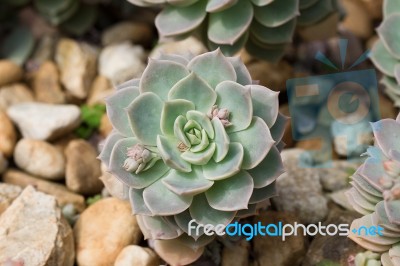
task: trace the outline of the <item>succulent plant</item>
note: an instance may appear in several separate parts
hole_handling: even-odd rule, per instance
[[[369,251],[365,251],[367,252],[358,253],[354,258],[349,264],[349,265],[354,266],[381,266],[380,257],[382,256],[378,253],[376,253]]]
[[[155,23],[162,39],[170,38],[181,39],[186,37],[195,31],[211,50],[220,47],[225,55],[232,55],[238,52],[243,46],[251,55],[270,61],[276,61],[283,55],[286,43],[291,43],[296,26],[309,26],[322,20],[337,9],[337,0],[289,0],[283,1],[275,0],[150,0],[127,0],[132,3],[141,6],[165,5],[165,7],[157,17]]]
[[[32,53],[35,43],[34,37],[28,28],[23,26],[17,25],[12,29],[10,34],[6,37],[0,47],[0,57],[5,58],[14,62],[19,65],[23,65],[30,55]]]
[[[400,6],[398,0],[384,0],[383,5],[383,14],[384,18],[382,24],[376,29],[380,40],[376,41],[371,51],[371,60],[380,71],[385,75],[381,81],[385,87],[385,91],[389,97],[393,100],[396,106],[400,108],[400,39],[395,29],[400,28]]]
[[[396,120],[390,119],[386,119],[373,123],[372,126],[375,138],[375,145],[367,150],[368,157],[352,177],[352,187],[347,193],[349,201],[356,211],[364,215],[364,216],[354,221],[351,226],[351,230],[364,226],[368,228],[371,226],[376,226],[375,235],[363,235],[350,234],[350,238],[363,247],[374,252],[384,253],[381,258],[381,261],[384,266],[395,265],[400,265],[400,144],[399,140],[400,130],[400,114]],[[382,228],[380,236],[378,226]]]
[[[59,26],[70,33],[77,35],[81,35],[91,27],[94,23],[96,19],[97,13],[96,7],[93,5],[88,5],[84,4],[79,0],[34,0],[34,4],[36,8],[45,19],[49,21],[52,25]]]
[[[279,150],[286,118],[278,112],[278,93],[258,85],[253,85],[249,72],[239,58],[226,57],[218,50],[197,56],[190,60],[174,55],[162,55],[157,59],[151,59],[141,78],[124,83],[117,88],[117,92],[106,100],[107,113],[115,130],[108,138],[99,157],[111,173],[128,187],[133,211],[146,238],[156,239],[155,248],[162,257],[173,265],[190,263],[201,255],[204,246],[214,238],[201,233],[188,236],[188,222],[192,219],[201,224],[226,225],[236,219],[255,214],[258,208],[275,194],[274,181],[283,172]]]

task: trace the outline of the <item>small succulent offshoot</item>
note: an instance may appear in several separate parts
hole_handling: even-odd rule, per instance
[[[127,187],[133,211],[146,238],[155,239],[155,249],[162,258],[173,265],[183,265],[193,262],[203,253],[204,247],[216,237],[207,235],[202,230],[188,234],[188,224],[193,218],[197,224],[226,225],[235,220],[256,214],[259,208],[275,194],[275,180],[283,171],[279,149],[284,145],[281,141],[286,118],[278,112],[278,93],[262,86],[253,84],[249,72],[239,58],[225,57],[219,49],[195,57],[190,60],[176,55],[162,55],[157,59],[151,59],[141,78],[129,81],[117,87],[117,92],[106,100],[107,112],[114,129],[113,133],[109,136],[99,157],[113,175]]]

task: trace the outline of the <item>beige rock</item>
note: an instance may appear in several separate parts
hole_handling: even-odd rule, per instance
[[[106,137],[110,134],[113,129],[113,127],[107,115],[108,114],[104,114],[101,119],[99,130],[100,134],[104,137]]]
[[[232,247],[226,246],[224,248],[222,254],[222,266],[245,266],[249,265],[248,258],[249,260],[249,253],[251,246],[250,247],[250,242],[244,239],[231,246]]]
[[[40,266],[44,265],[65,266],[74,266],[74,243],[72,231],[69,225],[62,216],[60,210],[57,206],[55,198],[49,195],[35,191],[34,187],[28,186],[12,204],[0,217],[0,264],[4,265],[5,261],[18,261],[25,265]]]
[[[362,2],[367,10],[369,15],[374,19],[381,19],[382,17],[383,4],[383,0],[356,0]]]
[[[115,91],[110,82],[106,77],[99,75],[94,80],[91,87],[89,96],[87,102],[88,105],[103,104],[105,103],[104,99],[114,93]]]
[[[41,102],[58,104],[65,103],[65,96],[61,88],[59,80],[59,74],[56,65],[50,61],[45,61],[41,66],[37,72],[34,76],[33,83],[33,88],[37,101]]]
[[[103,185],[100,179],[101,173],[100,162],[97,158],[97,151],[87,142],[83,140],[73,140],[68,145],[65,151],[65,155],[67,160],[66,173],[66,184],[69,189],[80,194],[89,195],[100,193],[103,187]]]
[[[137,45],[133,45],[127,41],[123,43],[115,44],[105,47],[101,52],[99,59],[99,63],[98,72],[109,79],[113,85],[116,85],[124,82],[130,79],[140,77],[143,72],[145,68],[145,64],[143,62],[146,56],[145,52],[142,46]]]
[[[354,33],[357,37],[364,38],[369,38],[373,33],[372,19],[364,3],[360,1],[350,0],[345,0],[341,2],[347,14],[343,20],[342,24],[345,28]]]
[[[113,266],[159,266],[160,264],[160,260],[158,256],[156,255],[154,251],[149,248],[144,248],[140,246],[135,245],[131,245],[126,247],[119,253],[119,254]]]
[[[80,108],[74,105],[59,105],[40,103],[21,103],[23,104],[14,105],[6,111],[13,122],[16,123],[23,136],[22,137],[40,140],[51,140],[69,133],[79,125],[80,121]]]
[[[61,82],[70,93],[77,98],[84,99],[87,97],[92,81],[95,76],[98,51],[97,49],[84,43],[79,43],[71,39],[64,38],[60,40],[57,46],[56,54],[55,58],[61,74]]]
[[[21,187],[0,182],[0,215],[4,212],[19,195],[21,193],[22,189]]]
[[[8,84],[16,82],[21,80],[23,75],[23,71],[22,68],[13,62],[8,60],[0,60],[0,87]]]
[[[247,66],[253,80],[259,80],[260,84],[269,88],[275,91],[286,91],[286,80],[293,76],[293,68],[285,61],[281,61],[276,64],[269,63],[264,61],[256,61]]]
[[[107,46],[111,44],[121,43],[125,41],[130,41],[134,43],[143,43],[145,44],[151,42],[152,34],[152,30],[148,24],[135,22],[122,22],[112,26],[108,28],[103,32],[102,39],[102,45]]]
[[[129,198],[129,187],[123,183],[117,178],[115,177],[111,174],[109,172],[103,171],[103,173],[100,179],[103,183],[108,193],[112,196],[119,199],[124,200],[128,200]],[[103,168],[104,164],[102,164]]]
[[[189,37],[183,40],[171,42],[161,42],[150,52],[150,58],[157,57],[161,54],[176,54],[184,56],[194,56],[199,55],[208,51],[208,50],[199,40],[194,37]]]
[[[59,180],[64,178],[65,172],[65,159],[63,153],[58,149],[49,143],[44,141],[29,139],[21,139],[17,144],[14,154],[14,160],[18,167],[31,174],[50,180]]]
[[[135,216],[132,215],[132,211],[129,202],[113,198],[106,198],[95,203],[85,210],[80,216],[74,227],[74,233],[76,246],[77,260],[78,265],[83,266],[105,266],[112,265],[123,248],[131,244],[136,245],[142,240],[142,234],[137,223]]]
[[[16,104],[27,102],[32,102],[34,101],[34,97],[32,91],[26,86],[22,84],[13,84],[0,88],[0,110],[6,111],[8,108]]]
[[[294,235],[286,237],[285,241],[282,241],[281,237],[270,237],[258,235],[254,237],[253,241],[254,263],[255,266],[285,266],[300,265],[303,258],[307,251],[307,240],[300,228],[296,237]],[[262,225],[271,224],[277,224],[281,222],[284,224],[293,224],[299,220],[294,216],[286,213],[271,211],[263,212],[258,216],[254,217],[253,223],[261,222]]]
[[[393,103],[387,96],[382,93],[379,93],[379,107],[380,111],[381,119],[389,118],[394,119],[397,117],[398,112],[395,107]]]
[[[65,186],[51,182],[43,180],[20,171],[14,169],[10,169],[4,173],[3,177],[3,181],[6,183],[24,187],[31,185],[38,189],[38,190],[54,196],[61,207],[67,204],[73,204],[77,211],[82,212],[85,208],[85,200],[83,196],[74,193],[68,190]]]
[[[4,156],[9,157],[13,154],[13,151],[15,147],[17,136],[16,137],[16,132],[14,126],[9,118],[6,113],[0,110],[0,151]]]

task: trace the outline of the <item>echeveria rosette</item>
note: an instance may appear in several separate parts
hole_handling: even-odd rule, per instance
[[[108,115],[115,131],[108,137],[100,157],[111,173],[129,187],[129,194],[132,207],[142,231],[147,238],[157,239],[155,246],[159,254],[170,263],[184,264],[196,259],[201,255],[204,246],[214,238],[201,233],[188,236],[188,222],[193,219],[198,223],[215,225],[220,224],[227,225],[235,219],[252,215],[271,197],[275,195],[274,181],[283,171],[279,150],[286,118],[278,112],[278,93],[258,85],[253,85],[250,75],[245,66],[238,58],[226,57],[218,50],[197,56],[188,61],[182,57],[171,55],[163,55],[158,59],[151,59],[141,78],[121,85],[115,94],[106,100]],[[181,249],[185,249],[183,257]]]
[[[356,211],[364,215],[363,217],[354,221],[351,226],[351,230],[363,226],[380,226],[384,228],[383,232],[383,236],[360,236],[350,233],[350,238],[363,247],[374,252],[384,253],[381,258],[383,266],[394,265],[400,265],[400,115],[396,120],[390,119],[385,119],[372,124],[373,131],[375,138],[375,146],[369,148],[366,154],[369,156],[352,177],[352,187],[347,194],[349,201]]]
[[[377,29],[379,40],[376,41],[371,51],[371,60],[380,71],[385,75],[381,81],[382,84],[386,87],[385,91],[389,97],[393,100],[396,106],[400,108],[400,35],[397,30],[400,26],[400,5],[398,0],[384,0],[383,7],[383,12],[384,18],[382,23]]]
[[[282,57],[286,44],[291,42],[297,26],[308,26],[318,23],[332,13],[337,10],[337,0],[219,0],[127,0],[134,4],[144,6],[164,5],[165,7],[156,18],[155,24],[162,39],[181,39],[196,33],[211,50],[221,48],[225,55],[233,55],[244,47],[252,55],[268,61],[277,61]]]

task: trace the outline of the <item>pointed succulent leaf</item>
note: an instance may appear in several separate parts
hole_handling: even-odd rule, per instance
[[[305,26],[311,25],[316,23],[322,20],[335,10],[335,8],[332,2],[334,1],[317,1],[315,4],[305,9],[301,9],[301,14],[298,18],[298,25]]]
[[[115,176],[119,178],[122,182],[134,188],[139,189],[143,188],[148,186],[163,176],[169,169],[161,160],[158,160],[153,167],[145,171],[140,172],[139,174],[131,173],[127,171],[123,167],[124,163],[127,158],[127,149],[132,147],[136,144],[141,143],[135,138],[125,138],[117,141],[112,151],[110,163],[109,167],[109,171]]]
[[[277,119],[279,110],[278,102],[278,98],[279,92],[276,92],[262,86],[256,85],[251,85],[247,87],[249,87],[251,92],[251,97],[253,109],[253,115],[262,118],[270,129],[273,126]]]
[[[292,0],[282,1],[276,0],[269,4],[255,9],[254,12],[254,16],[257,21],[263,25],[267,27],[277,27],[282,25],[296,17],[299,13],[298,8],[298,0]]]
[[[239,1],[237,0],[209,0],[206,7],[206,11],[210,13],[219,12],[225,10],[230,7],[234,5]]]
[[[397,59],[392,56],[386,48],[382,42],[382,41],[378,40],[374,45],[371,51],[371,57],[370,57],[376,67],[382,72],[386,75],[391,76],[389,77],[394,77],[395,71],[395,66],[400,63],[400,60]]]
[[[249,37],[249,33],[247,30],[237,41],[232,44],[221,44],[215,43],[210,40],[208,40],[207,44],[209,49],[211,50],[220,49],[225,56],[233,56],[237,55],[244,46],[246,43]],[[237,83],[241,84],[240,82]]]
[[[276,0],[251,0],[252,3],[257,6],[264,6],[270,4],[274,1]]]
[[[250,37],[248,41],[245,46],[246,50],[247,51],[252,55],[261,59],[267,61],[274,63],[279,61],[283,56],[285,52],[285,45],[283,44],[272,46],[263,46],[258,44],[250,34]]]
[[[209,236],[204,234],[199,237],[199,238],[195,240],[193,237],[186,234],[182,234],[177,240],[184,244],[184,245],[189,247],[194,250],[198,250],[198,249],[203,247],[207,245],[212,242],[215,238],[215,236]]]
[[[390,222],[396,225],[400,225],[400,200],[391,200],[387,201],[384,201],[385,205],[385,209]]]
[[[238,211],[236,215],[236,217],[240,218],[240,219],[249,217],[257,215],[257,204],[249,204],[247,209],[243,209]]]
[[[182,115],[183,117],[189,110],[193,110],[196,106],[191,102],[187,100],[179,99],[175,100],[166,101],[163,107],[161,115],[161,130],[164,135],[173,136],[174,136],[174,124],[177,118]]]
[[[383,120],[373,123],[372,124],[373,131],[377,145],[380,147],[385,155],[388,156],[390,149],[400,150],[400,142],[398,141],[400,133],[400,124],[394,120],[390,119],[383,119]]]
[[[216,146],[215,143],[210,143],[208,147],[204,150],[200,152],[192,152],[189,150],[182,153],[181,156],[184,160],[192,164],[199,165],[203,165],[207,164],[213,155],[215,151]]]
[[[174,138],[168,138],[164,136],[159,135],[157,139],[157,146],[159,150],[161,156],[165,164],[174,169],[185,172],[190,172],[191,170],[191,165],[181,157],[181,152],[178,148],[180,141]]]
[[[186,67],[189,61],[183,56],[175,54],[171,54],[163,53],[161,52],[157,57],[156,55],[156,59],[161,60],[171,61],[182,65]]]
[[[194,103],[195,109],[201,112],[206,113],[211,110],[212,107],[215,103],[217,96],[215,92],[203,79],[200,78],[193,72],[181,80],[173,86],[168,95],[168,99],[185,99]]]
[[[154,215],[174,215],[182,212],[187,209],[190,205],[192,201],[193,197],[186,195],[179,195],[173,192],[165,186],[161,179],[151,185],[144,190],[143,194],[143,198],[146,205]],[[168,206],[165,204],[168,203]]]
[[[279,177],[284,171],[282,160],[280,156],[279,152],[277,148],[273,146],[263,161],[254,168],[247,171],[253,178],[255,188],[261,188],[269,185],[275,181],[277,177]]]
[[[311,6],[315,4],[319,1],[321,0],[300,0],[299,5],[300,10],[302,10],[310,7]]]
[[[283,136],[286,125],[287,122],[289,118],[285,116],[280,113],[279,112],[276,120],[272,127],[270,129],[271,135],[273,139],[277,142],[281,141],[281,140]]]
[[[188,228],[190,223],[193,219],[190,214],[189,210],[185,210],[184,212],[174,215],[174,218],[176,223],[184,232],[188,234],[189,232]],[[202,227],[196,227],[196,230],[191,230],[190,235],[192,238],[196,240],[197,239],[202,235],[204,234],[204,231]],[[194,220],[191,225],[193,226],[197,226],[198,225]]]
[[[179,237],[183,232],[179,230],[167,222],[163,217],[151,216],[141,216],[144,224],[151,234],[153,239],[173,239]]]
[[[163,100],[167,100],[170,89],[180,80],[187,76],[189,73],[184,65],[171,61],[150,59],[147,67],[144,72],[140,81],[140,92],[152,92],[159,96]]]
[[[186,117],[189,120],[193,120],[199,123],[201,127],[205,130],[209,138],[214,139],[215,132],[214,131],[212,124],[209,118],[203,113],[196,111],[188,111]]]
[[[251,100],[251,94],[250,89],[231,81],[224,81],[219,84],[216,88],[217,96],[218,94],[216,103],[219,108],[226,108],[229,112],[229,121],[233,124],[226,128],[227,132],[234,132],[242,130],[247,128],[250,124],[252,119],[253,113],[253,108]]]
[[[253,21],[250,28],[251,32],[255,38],[264,43],[275,44],[287,43],[292,41],[293,36],[296,26],[296,19],[292,19],[278,27],[267,27],[263,25],[256,20]]]
[[[373,212],[375,208],[375,204],[372,203],[368,201],[359,193],[355,189],[353,190],[349,190],[347,195],[351,197],[353,200],[353,202],[361,208],[368,211],[370,213],[372,213]]]
[[[385,171],[382,164],[379,160],[370,157],[366,159],[364,164],[358,169],[357,174],[361,175],[365,180],[366,181],[377,190],[379,191],[383,191],[382,187],[380,183],[381,178],[386,175]]]
[[[140,140],[142,144],[147,145],[156,146],[157,135],[161,133],[160,124],[163,105],[162,100],[155,94],[150,92],[148,93],[142,93],[127,107],[127,111],[130,123],[135,136]]]
[[[23,65],[28,58],[32,52],[35,44],[35,41],[31,32],[28,28],[21,26],[17,26],[9,33],[7,37],[3,39],[0,48],[0,56],[4,58],[8,59],[12,61],[18,65]]]
[[[173,239],[171,240],[156,240],[154,243],[154,248],[158,255],[170,265],[186,265],[191,263],[195,261],[200,258],[204,251],[204,247],[194,250],[189,247],[177,239]]]
[[[247,129],[229,134],[230,140],[233,142],[237,142],[241,143],[244,149],[244,156],[242,165],[242,169],[251,169],[258,165],[265,157],[274,143],[275,143],[271,136],[270,132],[266,124],[262,119],[254,116],[250,125]]]
[[[139,92],[139,89],[140,79],[132,79],[117,85],[115,87],[116,90],[119,90],[127,88],[137,89]]]
[[[209,39],[213,42],[219,44],[229,44],[231,45],[237,41],[248,29],[253,18],[253,7],[249,1],[237,1],[237,3],[229,8],[222,11],[210,14],[209,19],[208,30],[207,34]],[[227,29],[226,25],[230,25]]]
[[[197,166],[193,166],[191,172],[187,173],[174,170],[169,171],[169,172],[162,180],[166,187],[175,193],[179,195],[188,195],[192,196],[203,192],[209,189],[214,183],[213,181],[210,181],[204,178],[202,174],[201,168]]]
[[[215,88],[220,82],[229,80],[232,81],[236,81],[236,75],[235,70],[232,65],[227,58],[226,59],[219,49],[215,51],[197,56],[190,61],[187,68],[195,73],[201,78],[205,80],[212,88]]]
[[[395,58],[400,59],[400,34],[397,30],[400,26],[400,13],[395,13],[397,14],[393,14],[384,20],[383,21],[382,23],[377,29],[378,34],[381,40],[387,49]]]
[[[114,94],[106,99],[107,114],[113,127],[124,136],[129,137],[134,136],[128,117],[128,113],[124,109],[130,105],[133,100],[137,98],[140,94],[138,88],[132,87],[121,89]]]
[[[156,16],[155,24],[161,36],[170,37],[168,36],[181,35],[187,33],[195,29],[202,23],[205,18],[207,14],[205,8],[208,0],[200,0],[192,5],[181,7],[172,6],[168,6]]]
[[[81,4],[76,12],[69,18],[64,22],[61,24],[61,28],[65,31],[71,34],[80,36],[84,34],[86,32],[93,26],[96,21],[98,12],[96,7],[92,5]]]
[[[274,181],[273,183],[269,185],[262,188],[254,189],[250,199],[249,202],[249,204],[253,204],[265,201],[266,200],[275,196],[277,196],[276,185]]]
[[[215,152],[213,156],[214,161],[217,163],[223,160],[227,154],[229,149],[229,145],[230,141],[228,136],[222,123],[219,118],[216,117],[211,120],[214,129],[215,135],[214,142],[216,146],[216,148]]]
[[[243,148],[240,143],[229,143],[229,150],[227,154],[223,160],[217,163],[211,160],[207,164],[203,166],[203,173],[205,178],[209,180],[213,180],[213,181],[225,179],[232,176],[240,171],[244,153]]]
[[[229,224],[234,218],[236,213],[235,211],[223,211],[217,210],[211,207],[208,202],[206,197],[203,193],[198,195],[193,198],[193,203],[189,209],[191,215],[196,222],[200,224],[210,224],[216,227],[218,224],[222,224],[225,226]]]
[[[244,86],[249,85],[252,83],[251,75],[250,74],[247,68],[240,58],[241,57],[229,57],[228,59],[234,68],[235,72],[236,72],[237,80],[236,82]]]
[[[191,144],[184,131],[184,127],[188,121],[187,120],[183,115],[177,117],[174,123],[174,136],[180,140],[183,144],[189,148],[191,147]]]
[[[109,168],[109,166],[111,158],[111,154],[112,150],[117,142],[122,139],[123,139],[123,137],[120,133],[113,131],[107,138],[100,154],[98,157],[107,168]]]
[[[144,189],[135,189],[131,187],[129,190],[129,197],[133,212],[134,215],[143,215],[150,216],[153,214],[152,213],[148,207],[146,205],[143,198],[143,193]]]
[[[205,192],[206,197],[208,202],[211,207],[217,210],[224,211],[236,211],[242,209],[246,209],[253,191],[254,186],[252,177],[245,171],[241,171],[227,179],[216,181],[214,185],[210,189]]]

